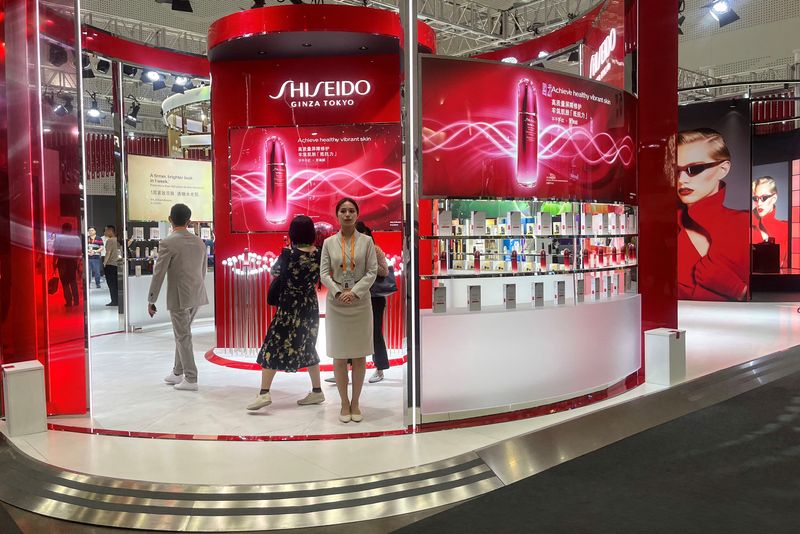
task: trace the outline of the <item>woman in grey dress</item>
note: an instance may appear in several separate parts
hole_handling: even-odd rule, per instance
[[[377,275],[377,258],[373,240],[355,230],[359,212],[358,205],[353,199],[343,198],[337,203],[336,210],[340,231],[323,242],[320,267],[320,279],[328,290],[325,321],[327,355],[334,359],[334,372],[341,401],[340,421],[345,423],[351,421],[360,422],[362,418],[359,402],[365,376],[366,356],[373,353],[373,331],[370,289]],[[352,359],[352,398],[348,397],[347,359]]]

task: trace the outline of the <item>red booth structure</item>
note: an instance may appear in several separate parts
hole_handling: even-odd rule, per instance
[[[398,14],[384,10],[347,6],[292,6],[243,11],[216,21],[210,28],[208,45],[212,79],[212,134],[214,177],[216,255],[219,269],[216,284],[217,348],[224,349],[206,356],[214,361],[236,367],[258,369],[251,356],[261,343],[273,311],[263,300],[269,283],[268,268],[285,243],[288,224],[296,213],[313,217],[321,233],[333,231],[335,202],[345,195],[360,201],[361,219],[374,230],[376,243],[387,253],[401,287],[403,205],[402,200],[400,107],[402,26]],[[385,325],[388,348],[400,357],[405,337],[402,289],[388,300]],[[419,22],[419,52],[432,52],[436,46],[433,29]]]

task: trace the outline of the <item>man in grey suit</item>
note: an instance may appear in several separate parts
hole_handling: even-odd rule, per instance
[[[207,267],[206,247],[201,239],[187,230],[191,214],[190,208],[183,204],[175,204],[171,209],[169,219],[174,231],[159,243],[158,257],[154,269],[148,296],[148,311],[151,318],[156,312],[156,302],[165,278],[167,279],[167,307],[169,311],[174,333],[176,346],[173,372],[165,378],[165,382],[178,390],[197,391],[197,369],[194,359],[192,340],[191,325],[199,306],[209,304],[204,284]]]

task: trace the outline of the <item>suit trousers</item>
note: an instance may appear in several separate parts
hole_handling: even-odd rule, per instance
[[[193,383],[197,383],[197,368],[195,362],[193,350],[191,325],[199,307],[192,308],[179,310],[171,310],[170,314],[176,346],[173,374],[178,375],[183,374],[187,382]]]
[[[108,286],[112,305],[118,305],[118,269],[117,265],[104,265],[104,272],[106,280]]]
[[[373,362],[378,370],[385,370],[390,368],[387,350],[383,333],[383,319],[386,306],[386,297],[375,297],[371,297],[373,317],[373,343],[374,347]]]

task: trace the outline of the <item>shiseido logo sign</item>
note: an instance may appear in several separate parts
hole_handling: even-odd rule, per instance
[[[615,49],[617,42],[616,30],[612,28],[610,32],[601,44],[599,50],[591,56],[589,66],[589,77],[598,80],[602,80],[610,69],[611,63],[606,63]],[[604,67],[601,73],[600,71],[601,67]]]
[[[354,106],[358,98],[368,95],[372,90],[372,86],[368,80],[335,80],[314,82],[299,82],[287,79],[281,86],[277,94],[270,94],[269,98],[275,100],[285,100],[292,108],[309,107],[335,107]]]

